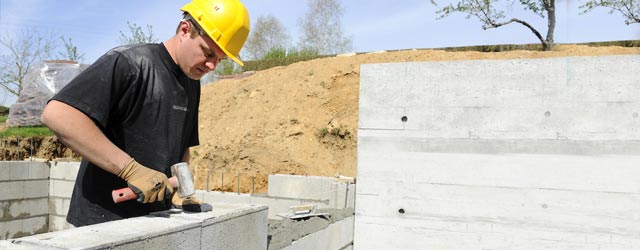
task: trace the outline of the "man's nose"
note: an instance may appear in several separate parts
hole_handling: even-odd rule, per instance
[[[206,67],[210,70],[214,70],[217,64],[217,62],[213,60],[208,60],[205,64]]]

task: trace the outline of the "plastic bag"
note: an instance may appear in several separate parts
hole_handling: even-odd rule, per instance
[[[72,79],[89,66],[69,61],[45,61],[34,66],[26,75],[23,88],[15,104],[12,105],[6,123],[8,127],[41,125],[40,118],[45,105],[50,98],[61,89],[69,83]]]

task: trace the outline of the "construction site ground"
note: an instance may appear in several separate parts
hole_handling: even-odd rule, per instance
[[[236,191],[240,180],[240,192],[265,192],[267,187],[267,175],[276,173],[285,174],[323,176],[356,176],[357,153],[358,99],[361,64],[454,60],[480,60],[635,54],[640,54],[640,47],[592,47],[584,45],[559,45],[549,52],[522,50],[503,52],[449,52],[442,50],[410,50],[387,52],[377,52],[322,58],[259,71],[242,78],[221,80],[203,87],[201,100],[199,121],[200,145],[191,149],[192,160],[190,165],[196,179],[196,188],[213,190]],[[39,138],[9,138],[1,140],[0,160],[26,159],[31,156],[42,159],[51,160],[55,158],[78,158],[73,153],[51,137]]]

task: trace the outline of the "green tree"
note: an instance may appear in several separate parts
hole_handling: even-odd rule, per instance
[[[130,32],[129,36],[122,31],[120,31],[119,43],[123,45],[135,44],[154,43],[158,41],[154,36],[151,25],[146,25],[147,29],[146,33],[141,29],[143,28],[135,23],[131,23],[127,20],[127,24]]]
[[[63,36],[59,38],[62,40],[65,47],[65,51],[66,53],[59,52],[59,55],[63,58],[72,61],[81,63],[84,59],[84,54],[80,54],[78,51],[77,47],[72,43],[72,38],[68,38],[68,40],[63,37]]]
[[[519,23],[531,31],[539,40],[542,45],[543,50],[547,51],[551,50],[554,43],[554,33],[556,22],[556,9],[555,0],[517,0],[525,9],[532,12],[543,19],[547,18],[547,33],[545,37],[527,21],[515,17],[507,18],[504,11],[496,8],[501,0],[461,0],[456,3],[447,5],[435,12],[440,16],[436,19],[441,19],[455,12],[467,13],[466,19],[473,17],[479,19],[483,24],[482,29],[496,28],[513,23]],[[436,0],[431,0],[431,3],[438,7]],[[516,2],[515,0],[507,1],[511,4]]]
[[[290,37],[287,33],[286,29],[279,20],[271,15],[258,17],[251,30],[251,34],[248,38],[243,50],[249,59],[254,60],[262,59],[269,50],[273,48],[287,48],[290,42]]]
[[[582,14],[589,12],[598,7],[601,7],[610,9],[609,13],[611,14],[615,12],[618,12],[624,16],[626,24],[640,23],[640,1],[636,0],[591,0],[578,7],[584,10],[580,13]]]
[[[352,50],[352,41],[343,34],[341,19],[343,12],[342,6],[338,0],[308,0],[308,11],[303,18],[299,20],[299,24],[303,33],[297,45],[304,50],[313,51],[317,51],[321,54],[334,54],[346,52]]]
[[[55,48],[56,44],[52,34],[39,32],[34,29],[26,29],[12,36],[8,33],[4,36],[0,38],[0,45],[4,46],[8,51],[9,55],[3,55],[0,59],[0,85],[1,89],[15,96],[19,96],[22,91],[27,73],[31,70],[34,65],[42,61],[50,59],[51,53]]]

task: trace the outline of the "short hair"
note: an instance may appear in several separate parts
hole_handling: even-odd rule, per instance
[[[186,21],[191,23],[191,27],[190,34],[191,38],[193,38],[198,35],[198,34],[203,35],[204,33],[200,26],[198,25],[190,14],[186,12],[183,13],[183,17],[181,20],[176,29],[176,34],[178,34],[180,30],[181,23],[182,21]]]

